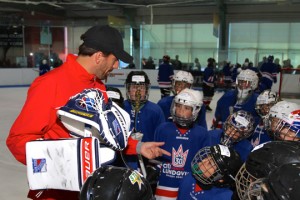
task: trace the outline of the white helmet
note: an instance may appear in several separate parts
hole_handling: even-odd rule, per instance
[[[268,120],[268,126],[266,127],[270,135],[275,137],[275,139],[286,140],[288,140],[287,137],[292,138],[292,140],[300,140],[300,105],[296,104],[296,103],[284,101],[281,101],[277,103],[270,109]],[[292,136],[289,131],[295,132]],[[277,122],[275,119],[273,118],[277,118]]]
[[[241,110],[240,110],[228,116],[224,124],[224,135],[222,136],[220,144],[227,145],[225,146],[230,146],[234,143],[236,143],[251,136],[253,132],[254,128],[254,119],[251,113]]]
[[[186,88],[191,88],[192,85],[194,81],[194,79],[191,73],[186,71],[179,70],[173,77],[172,84],[172,89],[174,90],[172,90],[175,95],[181,91],[178,91],[178,88],[175,88],[175,85],[177,81],[180,82],[182,82],[186,84],[180,88],[184,87],[183,88],[183,89]]]
[[[263,118],[266,118],[268,114],[271,107],[278,102],[278,96],[276,92],[272,92],[271,90],[265,90],[257,97],[256,104],[255,108],[257,113]]]
[[[247,70],[242,70],[237,77],[236,82],[237,87],[238,91],[238,103],[242,103],[246,101],[247,99],[257,87],[258,85],[258,77],[256,73],[252,70],[246,69]],[[244,89],[242,82],[240,81],[245,81],[246,85],[246,86]]]
[[[187,88],[184,88],[179,94],[174,97],[171,107],[171,114],[174,122],[183,127],[188,127],[193,124],[197,117],[203,103],[203,96],[202,92],[195,90]],[[192,116],[188,118],[180,117],[176,115],[176,104],[180,104],[192,107]]]

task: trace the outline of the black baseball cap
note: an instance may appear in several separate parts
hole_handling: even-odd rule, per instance
[[[128,53],[124,51],[123,41],[120,32],[116,29],[107,25],[96,25],[87,30],[81,37],[84,43],[83,44],[88,47],[96,50],[103,51],[108,53],[112,53],[116,58],[126,63],[132,63],[133,59],[133,57],[128,54]]]

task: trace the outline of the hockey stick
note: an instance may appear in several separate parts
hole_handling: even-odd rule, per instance
[[[134,127],[134,131],[136,134],[137,130],[137,118],[140,107],[141,94],[140,87],[139,87],[135,94],[135,112]],[[138,159],[141,169],[143,176],[146,178],[147,175],[146,170],[143,159],[141,154],[137,154]],[[141,141],[142,139],[142,137],[141,137],[137,140]]]

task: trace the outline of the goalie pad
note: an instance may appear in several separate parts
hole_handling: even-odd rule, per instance
[[[70,98],[66,105],[58,109],[57,114],[59,118],[67,129],[70,131],[71,136],[76,137],[89,137],[93,136],[99,138],[100,141],[104,142],[115,150],[121,151],[127,146],[128,138],[130,135],[130,118],[129,114],[115,103],[109,99],[107,104],[104,100],[102,92],[98,89],[85,89],[80,93]]]
[[[81,188],[84,182],[90,174],[98,168],[104,165],[111,164],[115,159],[115,151],[107,147],[100,147],[98,138],[93,137],[87,138],[70,139],[54,140],[37,140],[26,143],[27,179],[28,177],[29,186],[31,190],[44,189],[55,189],[75,191],[80,191]]]

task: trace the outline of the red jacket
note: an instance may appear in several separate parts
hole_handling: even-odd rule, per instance
[[[70,137],[67,129],[63,125],[57,117],[56,112],[58,107],[64,106],[70,97],[80,92],[84,89],[91,88],[98,88],[102,90],[106,90],[106,88],[102,81],[87,72],[76,60],[76,56],[70,54],[67,58],[67,61],[61,66],[51,71],[46,74],[35,79],[28,90],[26,101],[19,115],[12,126],[6,142],[9,149],[17,160],[26,165],[25,144],[30,141],[42,138],[43,139],[51,139],[68,138]],[[45,190],[40,194],[40,199],[78,199],[78,192],[63,191],[57,190]],[[126,150],[126,154],[136,154],[135,150],[137,141],[130,139]],[[40,191],[30,191],[28,197],[35,199],[35,195]],[[105,95],[107,99],[106,92]]]

